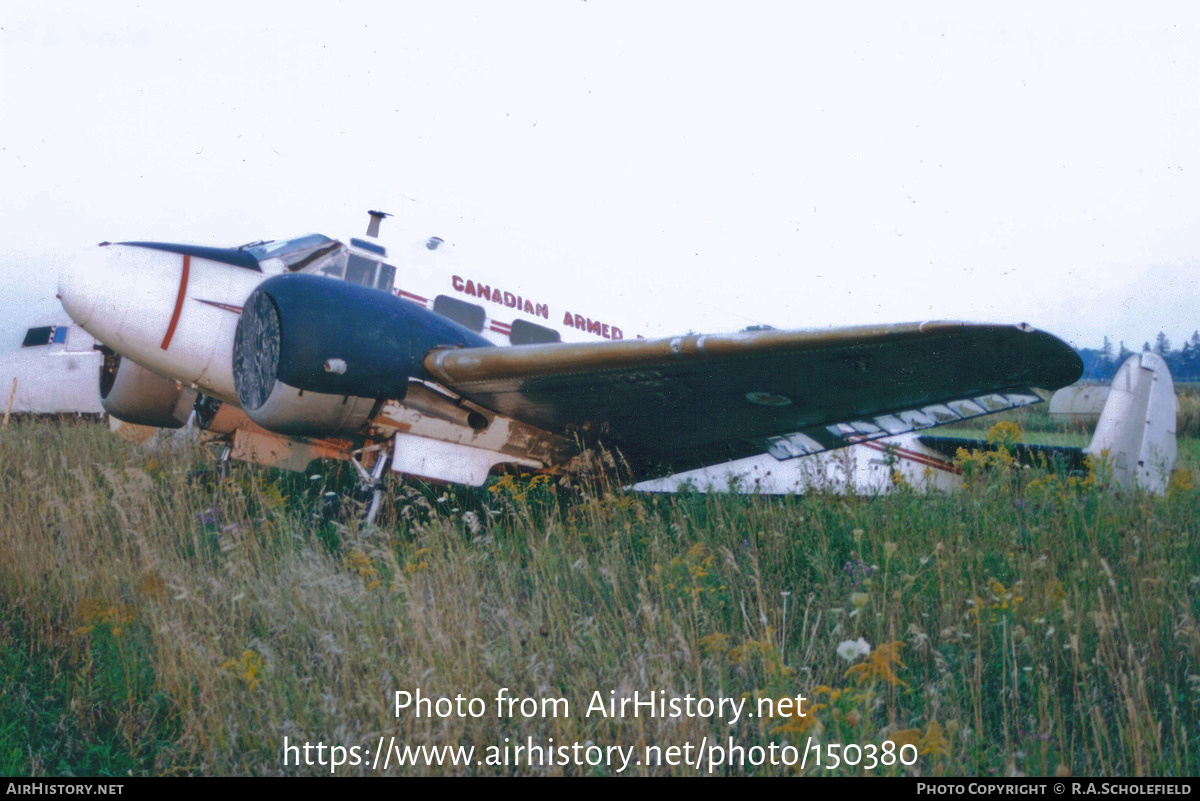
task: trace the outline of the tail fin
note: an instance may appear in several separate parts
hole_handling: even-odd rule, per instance
[[[1166,364],[1160,356],[1150,352],[1144,352],[1130,357],[1119,369],[1112,382],[1111,389],[1090,445],[1084,451],[1095,457],[1107,456],[1113,477],[1118,485],[1130,488],[1137,487],[1156,494],[1164,494],[1176,459],[1176,406],[1173,382]]]

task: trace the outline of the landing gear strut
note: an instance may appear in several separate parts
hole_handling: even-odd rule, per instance
[[[223,447],[217,462],[217,472],[218,480],[222,481],[228,477],[232,450],[232,446],[227,444]]]
[[[392,455],[390,443],[372,445],[352,453],[349,460],[358,474],[360,482],[360,489],[367,498],[367,504],[363,520],[368,525],[373,524],[382,505],[384,491],[381,485]],[[363,457],[374,453],[374,462],[369,472],[363,465]]]

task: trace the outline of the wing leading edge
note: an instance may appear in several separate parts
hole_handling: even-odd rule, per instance
[[[812,331],[763,331],[582,344],[555,344],[434,350],[424,361],[431,376],[475,403],[541,428],[617,448],[633,461],[669,462],[673,468],[712,463],[768,451],[781,459],[1038,402],[1032,388],[1055,389],[1074,382],[1082,372],[1082,360],[1065,342],[1027,325],[994,325],[939,321]]]

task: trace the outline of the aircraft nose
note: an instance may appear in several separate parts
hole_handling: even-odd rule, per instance
[[[86,328],[102,298],[113,286],[113,261],[109,245],[106,243],[83,252],[60,271],[58,286],[58,296],[64,309],[76,324]]]
[[[202,285],[218,291],[225,287],[221,282],[228,274],[219,274],[214,278],[201,267],[192,269],[192,247],[167,243],[122,242],[102,244],[83,253],[61,272],[59,279],[59,297],[64,308],[74,321],[107,347],[150,370],[178,368],[192,347],[197,364],[201,370],[211,361],[213,344],[208,333],[176,337],[177,328],[184,331],[189,323],[197,324],[197,309],[188,309],[186,303],[189,286]]]

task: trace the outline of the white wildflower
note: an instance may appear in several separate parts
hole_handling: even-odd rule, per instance
[[[848,662],[852,662],[861,657],[869,655],[871,651],[871,647],[867,641],[862,637],[857,640],[848,640],[844,641],[837,647],[836,651],[839,656]]]

